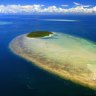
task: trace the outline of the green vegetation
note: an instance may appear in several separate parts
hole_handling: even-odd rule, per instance
[[[50,34],[54,34],[52,32],[46,31],[34,31],[30,33],[26,36],[28,37],[33,38],[35,37],[36,38],[47,36],[49,36]]]

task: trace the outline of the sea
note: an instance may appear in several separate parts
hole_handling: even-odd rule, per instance
[[[12,40],[19,35],[34,31],[46,31],[59,32],[69,34],[77,37],[86,39],[96,44],[96,16],[92,15],[0,15],[0,96],[96,96],[96,91],[72,82],[65,79],[65,80],[40,68],[34,65],[34,63],[32,63],[16,55],[9,49],[9,45]]]

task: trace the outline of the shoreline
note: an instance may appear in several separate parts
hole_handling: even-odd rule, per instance
[[[61,70],[57,70],[54,68],[52,68],[52,65],[50,68],[50,64],[48,67],[47,64],[45,64],[46,62],[45,61],[47,60],[43,59],[41,60],[40,58],[36,58],[38,57],[40,56],[35,57],[37,56],[34,55],[36,55],[34,51],[33,53],[33,57],[28,55],[29,54],[24,53],[23,51],[23,47],[19,47],[21,46],[19,44],[18,47],[19,45],[18,49],[16,46],[18,45],[15,45],[16,42],[18,44],[17,40],[20,41],[18,40],[20,39],[15,40],[15,39],[10,43],[9,47],[13,53],[27,60],[28,61],[32,62],[33,64],[34,62],[34,65],[44,70],[57,76],[63,79],[68,80],[72,82],[83,86],[87,88],[92,88],[90,89],[96,90],[96,86],[95,82],[93,83],[92,81],[92,83],[81,77],[74,74],[74,75],[73,77],[71,73],[70,75],[67,71],[63,70],[59,69]]]

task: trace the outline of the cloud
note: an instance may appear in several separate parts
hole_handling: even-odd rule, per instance
[[[73,3],[78,6],[82,4],[75,2],[74,2]]]
[[[23,13],[24,11],[24,13],[28,12],[29,13],[34,12],[38,12],[43,9],[41,8],[45,5],[34,4],[32,5],[0,5],[0,13]]]
[[[80,6],[84,7],[88,8],[86,7],[91,7],[91,5],[84,5],[76,2],[72,2],[77,6]]]
[[[91,7],[91,5],[81,5],[86,8]]]
[[[64,5],[60,5],[63,7],[68,7],[70,5],[62,4]]]
[[[43,14],[46,13],[55,14],[53,13],[68,14],[72,14],[70,13],[74,14],[72,13],[79,14],[96,14],[96,6],[92,7],[88,5],[83,5],[75,2],[73,3],[77,6],[73,7],[70,8],[68,5],[63,5],[59,7],[58,7],[54,5],[55,6],[49,6],[47,7],[43,5],[38,4],[28,5],[19,5],[21,4],[17,5],[0,5],[0,13],[5,14],[28,14],[39,13]]]

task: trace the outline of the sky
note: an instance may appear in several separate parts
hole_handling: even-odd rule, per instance
[[[0,0],[0,4],[9,4],[7,5],[12,4],[19,4],[24,5],[37,4],[43,4],[47,6],[50,5],[58,5],[67,4],[71,6],[73,5],[73,2],[78,2],[83,4],[87,4],[90,5],[88,4],[95,5],[96,5],[96,0]]]
[[[0,0],[0,14],[28,14],[37,13],[41,13],[46,14],[44,13],[54,14],[58,14],[56,13],[63,14],[71,14],[69,13],[76,14],[96,14],[96,0]]]

